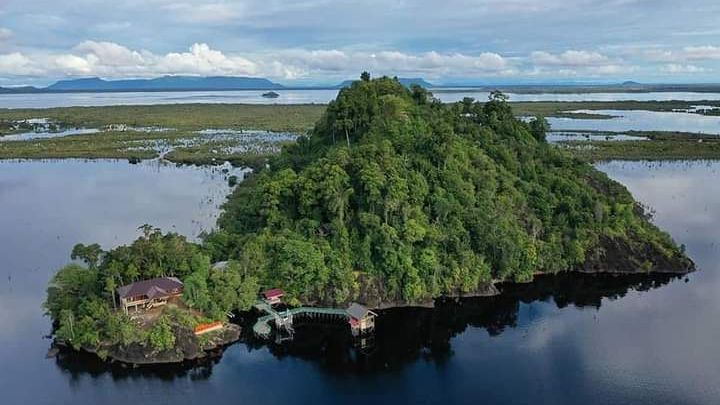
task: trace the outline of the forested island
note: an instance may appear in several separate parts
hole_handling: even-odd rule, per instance
[[[102,356],[132,362],[141,357],[153,361],[175,361],[202,356],[202,352],[237,339],[237,332],[228,320],[228,314],[249,309],[262,288],[283,287],[289,304],[342,306],[354,300],[373,307],[426,304],[436,298],[496,294],[496,282],[532,282],[534,275],[567,271],[627,273],[684,273],[693,270],[694,264],[667,234],[653,225],[644,210],[625,188],[588,164],[545,142],[546,123],[541,117],[527,122],[516,119],[504,95],[495,91],[487,102],[440,103],[422,87],[407,88],[392,78],[371,79],[364,73],[361,80],[342,90],[310,132],[284,148],[266,164],[239,184],[224,206],[217,230],[204,236],[201,244],[190,243],[182,236],[144,227],[142,236],[131,245],[104,251],[97,245],[77,245],[72,255],[86,264],[71,264],[60,270],[49,287],[46,309],[56,323],[55,337],[74,348],[95,351]],[[158,277],[173,277],[184,282],[182,296],[162,307],[151,321],[142,323],[117,308],[119,286]],[[218,321],[225,325],[222,330],[208,335],[192,335],[198,326]],[[210,263],[228,262],[219,268]]]
[[[236,341],[240,335],[240,327],[226,322],[229,311],[249,309],[257,294],[257,279],[251,275],[242,275],[236,262],[226,266],[221,270],[212,268],[209,257],[202,252],[201,246],[188,242],[184,236],[172,233],[164,234],[148,225],[143,225],[141,237],[131,244],[104,252],[99,245],[75,245],[70,257],[85,264],[72,263],[60,269],[51,281],[44,307],[55,323],[55,340],[63,346],[95,352],[102,358],[110,358],[133,364],[178,362],[205,357],[205,352]],[[161,305],[147,305],[143,310],[132,313],[121,308],[123,300],[118,297],[123,285],[166,277],[183,280],[184,288],[181,296],[172,298]],[[218,322],[223,326],[208,333],[196,333],[206,325],[215,326]]]

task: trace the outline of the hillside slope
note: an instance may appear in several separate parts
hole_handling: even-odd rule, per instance
[[[406,89],[395,80],[385,78],[355,82],[350,88],[343,89],[310,134],[284,150],[269,166],[240,185],[230,198],[219,221],[220,230],[207,237],[204,245],[216,259],[237,258],[246,274],[256,275],[264,286],[283,287],[295,301],[340,303],[358,299],[372,305],[424,302],[440,295],[473,294],[500,280],[527,282],[536,274],[569,270],[625,272],[684,272],[692,270],[693,264],[666,234],[650,223],[627,190],[589,165],[572,158],[545,143],[542,121],[527,124],[515,119],[502,94],[485,103],[440,104],[421,88]]]

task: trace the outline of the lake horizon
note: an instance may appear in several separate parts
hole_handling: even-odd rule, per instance
[[[339,89],[276,89],[280,97],[271,99],[263,96],[266,91],[258,90],[187,91],[119,92],[38,93],[0,94],[0,108],[41,108],[131,105],[182,104],[283,104],[327,104],[337,96]],[[702,92],[658,92],[566,93],[517,93],[507,92],[511,102],[544,101],[668,101],[676,100],[689,101],[720,101],[720,93]],[[455,88],[451,91],[439,91],[433,95],[441,101],[448,103],[462,101],[466,96],[481,101],[487,100],[490,91],[468,87],[464,89]]]

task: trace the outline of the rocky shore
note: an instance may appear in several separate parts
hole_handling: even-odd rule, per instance
[[[118,345],[110,346],[100,346],[95,348],[83,347],[82,350],[95,354],[111,362],[117,362],[135,366],[146,365],[173,364],[202,359],[206,357],[212,352],[223,348],[239,340],[241,333],[241,326],[229,323],[220,330],[208,333],[202,336],[196,336],[191,329],[175,329],[176,344],[171,350],[156,351],[147,345],[136,343],[125,346]],[[72,349],[60,341],[56,341],[55,346],[48,353],[49,358],[58,354],[56,347]]]
[[[582,267],[572,269],[583,273],[613,273],[622,274],[655,273],[686,274],[696,270],[695,264],[682,250],[674,254],[670,254],[653,244],[641,242],[632,245],[626,240],[602,238],[599,245],[587,258]],[[642,240],[638,236],[632,240]]]

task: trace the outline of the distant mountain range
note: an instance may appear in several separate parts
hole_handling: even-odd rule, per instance
[[[163,76],[158,78],[146,79],[107,80],[99,78],[87,78],[62,80],[43,88],[29,86],[17,87],[0,87],[0,94],[25,93],[101,92],[144,92],[167,91],[215,91],[238,90],[258,90],[262,91],[277,90],[322,89],[340,89],[351,85],[353,80],[347,80],[337,85],[321,86],[285,86],[264,78],[221,76],[206,77],[186,76]],[[405,87],[416,85],[431,89],[435,92],[454,92],[470,88],[480,91],[500,90],[505,92],[518,94],[547,93],[648,92],[720,92],[720,84],[644,84],[631,81],[615,84],[545,84],[529,85],[525,84],[507,85],[479,85],[471,86],[459,84],[453,85],[436,86],[421,78],[398,78]]]
[[[263,78],[241,77],[226,77],[222,76],[214,77],[168,76],[149,79],[107,80],[96,78],[90,78],[66,80],[61,80],[43,90],[50,91],[174,91],[197,90],[257,90],[280,89],[284,86]]]
[[[277,90],[302,87],[287,87],[264,78],[219,76],[211,77],[179,76],[163,76],[157,78],[143,79],[105,80],[98,77],[62,80],[44,88],[28,86],[18,87],[0,87],[0,93],[36,93],[59,92],[140,92],[163,91],[197,91],[254,90]],[[407,87],[416,84],[428,88],[433,86],[422,78],[399,78],[400,82]],[[351,86],[352,80],[348,80],[334,86],[326,86],[304,87],[309,88],[341,89],[340,88]]]
[[[157,77],[159,78],[146,79],[106,80],[99,78],[89,78],[62,80],[44,88],[29,87],[7,88],[0,88],[0,93],[64,92],[127,92],[136,91],[140,92],[153,91],[190,91],[213,90],[265,90],[284,89],[282,85],[263,78],[218,76],[214,77],[170,76]]]

